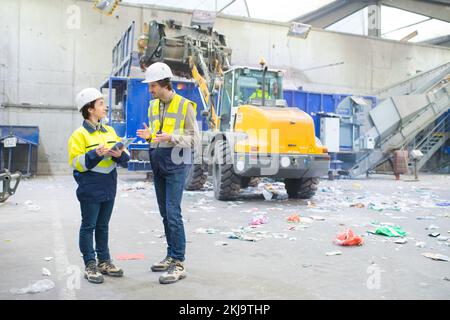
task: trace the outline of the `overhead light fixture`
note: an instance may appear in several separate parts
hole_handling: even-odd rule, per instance
[[[106,15],[111,16],[115,10],[121,0],[94,0],[94,9]]]
[[[311,25],[296,22],[292,22],[288,32],[288,36],[292,36],[297,37],[304,39],[306,39],[311,29]]]

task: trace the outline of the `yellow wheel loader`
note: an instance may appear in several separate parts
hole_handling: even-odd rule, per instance
[[[316,192],[320,177],[328,174],[330,158],[326,149],[315,136],[314,123],[309,115],[297,108],[289,108],[283,97],[283,72],[268,69],[264,61],[260,61],[260,67],[230,66],[231,49],[227,47],[224,36],[210,30],[196,26],[186,27],[171,21],[163,23],[153,21],[144,27],[145,33],[140,39],[141,49],[140,61],[143,68],[157,61],[163,61],[171,66],[175,74],[185,77],[189,70],[191,76],[197,81],[204,103],[202,115],[207,117],[209,130],[202,132],[202,144],[197,147],[194,156],[194,161],[186,180],[186,190],[197,190],[202,188],[206,180],[206,173],[212,176],[215,197],[219,200],[233,200],[239,196],[240,189],[246,187],[257,177],[268,177],[283,180],[290,198],[311,198]]]

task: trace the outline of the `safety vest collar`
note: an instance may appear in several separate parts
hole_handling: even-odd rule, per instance
[[[97,129],[92,126],[87,120],[84,120],[83,123],[83,127],[91,134],[97,131]],[[106,128],[100,123],[99,126],[98,130],[99,130],[105,133],[108,132]]]

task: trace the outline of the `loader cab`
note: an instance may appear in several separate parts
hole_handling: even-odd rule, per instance
[[[227,71],[224,75],[224,79],[220,91],[220,102],[219,106],[220,126],[220,131],[227,131],[231,126],[231,121],[239,106],[244,105],[252,105],[264,107],[268,107],[285,106],[285,103],[279,103],[283,100],[282,91],[282,71],[269,70],[264,74],[263,70],[255,68],[241,67],[237,67]]]

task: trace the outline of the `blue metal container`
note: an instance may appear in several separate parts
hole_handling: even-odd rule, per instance
[[[30,176],[37,173],[37,157],[39,141],[39,127],[35,126],[0,126],[0,170],[5,168],[12,172],[19,171],[25,176]],[[10,138],[15,137],[17,142],[15,147],[5,147],[4,140]]]
[[[335,113],[337,107],[341,101],[351,94],[337,94],[314,92],[299,90],[283,90],[284,97],[289,107],[296,107],[311,115],[314,121],[316,136],[320,137],[320,118],[316,114],[319,112]],[[364,98],[372,102],[372,107],[376,106],[377,99],[373,96],[364,96]]]

